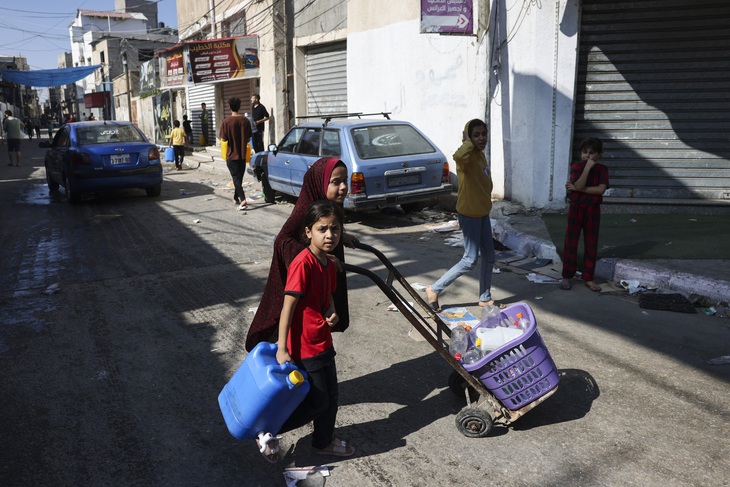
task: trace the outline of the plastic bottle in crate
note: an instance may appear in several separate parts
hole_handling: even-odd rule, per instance
[[[483,353],[481,349],[481,339],[477,338],[475,345],[468,350],[464,355],[462,361],[466,364],[470,364],[474,363],[478,361],[483,357]]]
[[[501,312],[498,306],[491,305],[485,305],[482,310],[481,322],[486,322],[485,326],[492,328],[500,326],[500,316]]]
[[[520,312],[516,314],[517,322],[516,320],[516,325],[520,330],[524,331],[528,328],[529,324],[529,320],[523,315],[524,314]]]
[[[451,330],[451,335],[449,345],[449,350],[451,355],[454,356],[458,353],[463,357],[467,350],[468,344],[468,332],[466,328],[458,325]]]

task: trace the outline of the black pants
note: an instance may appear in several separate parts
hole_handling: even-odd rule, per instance
[[[185,153],[184,151],[185,147],[181,145],[180,146],[176,145],[173,145],[174,157],[175,166],[178,168],[182,168],[182,164],[184,160]]]
[[[264,136],[263,131],[259,130],[252,135],[253,141],[253,148],[255,153],[262,152],[264,149],[264,144],[263,140]]]
[[[297,362],[297,366],[307,371],[310,389],[306,397],[280,429],[280,433],[287,432],[305,425],[313,421],[314,430],[312,440],[312,448],[323,449],[330,445],[334,438],[334,433],[338,404],[338,397],[339,393],[336,366],[334,360],[335,352],[333,348],[317,356]]]
[[[231,175],[234,188],[234,198],[241,202],[245,202],[246,199],[242,184],[245,171],[245,160],[229,160],[225,162]]]

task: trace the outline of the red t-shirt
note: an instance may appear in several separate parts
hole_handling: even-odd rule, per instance
[[[337,270],[335,265],[328,261],[324,267],[309,249],[305,248],[291,263],[289,267],[284,293],[298,296],[299,300],[294,312],[291,325],[287,339],[287,347],[292,358],[296,360],[315,356],[332,348],[331,328],[326,321],[324,315],[330,305],[331,297],[336,288],[337,276]]]
[[[598,186],[603,183],[609,189],[609,179],[608,170],[606,166],[597,162],[589,171],[586,183],[586,187]],[[601,204],[604,196],[600,195],[589,194],[581,191],[572,191],[570,194],[570,202],[575,205],[583,207]],[[571,164],[571,170],[570,181],[574,183],[579,179],[586,165],[586,161],[581,161]]]

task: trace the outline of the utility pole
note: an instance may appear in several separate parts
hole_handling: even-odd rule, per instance
[[[291,10],[291,2],[279,1],[274,1],[272,7],[272,16],[274,44],[274,53],[276,100],[273,110],[273,122],[269,121],[270,133],[275,133],[275,139],[278,140],[289,130],[289,91],[290,80],[288,67],[291,63],[290,57],[291,42],[290,21],[293,17]],[[264,147],[269,144],[265,140]]]
[[[131,97],[130,86],[129,65],[127,55],[127,40],[123,38],[122,43],[123,49],[123,65],[125,74],[126,90],[127,98],[128,116],[128,120],[132,122]]]

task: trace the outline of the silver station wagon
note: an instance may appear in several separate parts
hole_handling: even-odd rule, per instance
[[[296,126],[289,131],[279,144],[269,146],[269,150],[255,154],[252,158],[250,169],[262,182],[266,202],[274,202],[275,191],[296,197],[300,193],[304,174],[313,163],[323,156],[339,157],[348,168],[348,196],[344,203],[345,209],[358,210],[398,204],[405,212],[421,210],[431,199],[451,193],[449,166],[445,155],[422,133],[409,122],[390,120],[387,113],[382,113],[379,119],[365,119],[363,114],[329,115]]]

